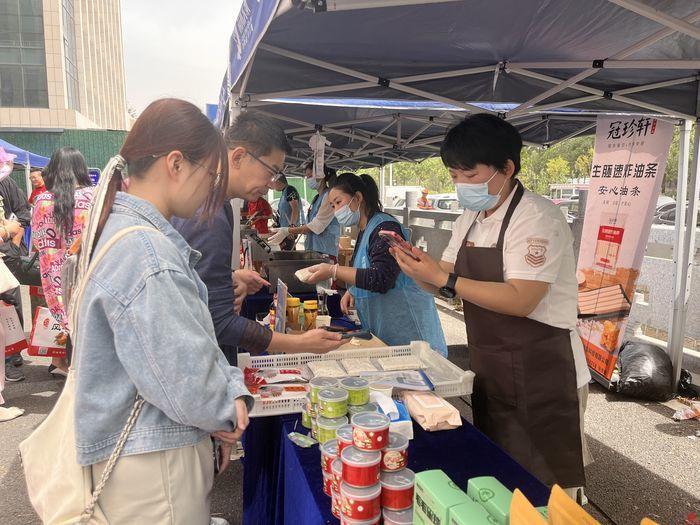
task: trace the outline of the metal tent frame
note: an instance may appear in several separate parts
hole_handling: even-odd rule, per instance
[[[514,123],[528,144],[548,146],[572,137],[593,132],[599,113],[639,113],[674,119],[682,126],[677,189],[674,302],[668,345],[677,385],[682,361],[683,338],[692,271],[699,200],[700,133],[694,134],[694,162],[690,165],[690,126],[700,118],[700,26],[700,0],[593,0],[586,2],[553,0],[543,13],[535,0],[499,0],[468,2],[441,0],[260,0],[251,8],[245,0],[231,40],[231,60],[220,94],[219,122],[227,122],[245,108],[256,108],[280,120],[295,147],[292,170],[301,168],[309,153],[301,147],[316,130],[333,137],[328,164],[348,167],[381,166],[394,161],[416,161],[436,155],[445,130],[466,113],[489,112]],[[459,53],[475,49],[470,34],[451,23],[450,15],[473,14],[476,21],[469,29],[480,29],[478,15],[498,9],[531,14],[532,23],[549,16],[550,27],[563,24],[570,33],[589,22],[599,28],[629,29],[630,24],[640,28],[640,38],[606,33],[598,55],[581,57],[579,50],[547,52],[553,40],[567,42],[567,34],[540,35],[546,43],[523,52],[525,59],[487,59]],[[409,24],[433,13],[441,29],[448,25],[463,38],[440,49],[464,58],[462,67],[447,67],[430,59],[431,49],[411,62],[412,72],[387,60],[385,65],[376,60],[382,36],[363,30],[359,21],[392,17],[408,25],[392,33],[394,46],[410,45],[417,35]],[[372,56],[353,55],[342,35],[331,33],[346,24],[371,40],[362,47]],[[470,91],[481,94],[492,93],[488,104],[450,94]],[[355,108],[354,118],[340,118],[338,108]],[[312,46],[318,33],[325,45]],[[531,33],[515,34],[523,42]],[[579,24],[565,18],[577,14]],[[690,196],[687,213],[683,202]],[[266,18],[255,13],[275,14]]]

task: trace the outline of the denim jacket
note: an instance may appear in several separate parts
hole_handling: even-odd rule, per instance
[[[236,420],[235,400],[243,395],[250,410],[252,398],[244,385],[242,371],[229,365],[218,346],[215,331],[207,305],[207,290],[194,269],[200,256],[150,203],[125,193],[118,193],[112,211],[94,253],[98,252],[108,239],[125,227],[146,225],[159,231],[135,231],[118,240],[98,265],[88,281],[78,313],[78,328],[74,335],[76,379],[75,424],[78,464],[90,465],[107,459],[113,450],[138,393],[146,402],[121,454],[129,455],[194,445],[210,433],[221,430],[233,431]]]

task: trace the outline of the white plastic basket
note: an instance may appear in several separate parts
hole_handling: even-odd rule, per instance
[[[443,398],[471,395],[475,373],[469,370],[464,371],[437,352],[431,349],[428,343],[421,341],[414,341],[410,345],[387,347],[365,348],[350,350],[338,350],[323,354],[315,354],[309,353],[254,356],[244,353],[238,355],[238,366],[242,369],[247,368],[298,368],[312,361],[331,360],[338,361],[348,358],[369,358],[374,359],[388,357],[415,356],[420,358],[424,366],[424,370],[433,384],[435,393]],[[304,410],[306,402],[304,397],[262,399],[256,395],[254,407],[249,416],[254,417],[299,413]]]

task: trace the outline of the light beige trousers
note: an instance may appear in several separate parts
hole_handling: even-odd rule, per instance
[[[210,525],[210,495],[214,478],[214,465],[211,439],[207,437],[196,445],[163,451],[120,457],[99,498],[98,505],[111,525]],[[97,485],[107,461],[92,465],[93,486]]]

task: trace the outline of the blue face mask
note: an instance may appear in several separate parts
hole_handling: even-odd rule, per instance
[[[500,194],[508,179],[505,180],[503,185],[496,195],[489,194],[488,189],[488,184],[498,172],[496,170],[487,182],[474,184],[470,183],[455,183],[459,203],[463,207],[471,211],[486,211],[491,209],[496,206],[500,198]]]
[[[306,182],[309,187],[314,190],[318,190],[320,183],[319,179],[312,178],[308,178]]]
[[[342,226],[349,227],[359,224],[360,212],[359,208],[354,211],[351,210],[349,204],[353,201],[355,197],[353,197],[350,202],[339,209],[335,213],[335,218]]]

